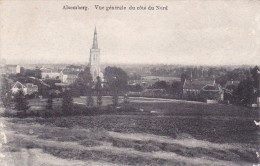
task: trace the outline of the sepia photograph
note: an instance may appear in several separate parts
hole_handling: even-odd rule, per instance
[[[0,0],[0,166],[207,166],[260,166],[260,0],[146,0],[138,1],[130,0]]]

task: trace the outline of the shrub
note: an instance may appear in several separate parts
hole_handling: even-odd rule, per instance
[[[26,112],[26,111],[29,107],[28,108],[28,103],[23,92],[24,91],[19,90],[15,95],[14,97],[15,107],[17,110],[22,111],[23,111],[24,115]]]
[[[51,94],[48,96],[46,108],[48,109],[52,109],[53,103],[53,98]]]
[[[71,95],[70,94],[69,90],[65,90],[62,96],[63,100],[62,101],[62,111],[64,115],[68,115],[72,113],[73,111],[73,99]]]

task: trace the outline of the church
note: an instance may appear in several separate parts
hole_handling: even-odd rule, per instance
[[[90,50],[89,64],[90,72],[92,76],[94,82],[98,81],[97,80],[97,77],[100,77],[101,81],[103,81],[103,74],[100,70],[100,59],[101,61],[100,54],[100,48],[99,50],[98,46],[97,33],[96,28],[95,26],[94,35],[92,47]]]

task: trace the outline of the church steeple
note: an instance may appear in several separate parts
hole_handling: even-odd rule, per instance
[[[100,49],[98,47],[97,35],[96,26],[94,32],[93,44],[91,49],[90,50],[90,55],[89,62],[90,72],[92,76],[93,80],[93,81],[97,81],[97,76],[98,76],[102,79],[103,79],[103,75],[100,69]]]
[[[98,49],[98,44],[97,37],[96,26],[95,28],[93,42],[92,49]]]

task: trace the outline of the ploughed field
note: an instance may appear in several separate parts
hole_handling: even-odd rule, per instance
[[[259,120],[258,111],[250,110],[246,108],[229,105],[222,105],[216,104],[210,105],[203,103],[176,101],[166,101],[146,100],[142,102],[135,97],[130,103],[138,109],[131,110],[92,116],[81,116],[50,118],[26,118],[22,119],[14,118],[6,118],[5,120],[8,127],[7,135],[9,140],[5,150],[14,155],[20,153],[24,153],[24,150],[28,151],[35,156],[40,156],[49,155],[44,157],[53,159],[51,160],[42,160],[35,158],[35,166],[44,163],[50,165],[60,165],[55,162],[50,161],[57,161],[63,165],[174,165],[251,165],[259,163],[256,153],[259,149],[260,134],[259,129],[252,120]]]

